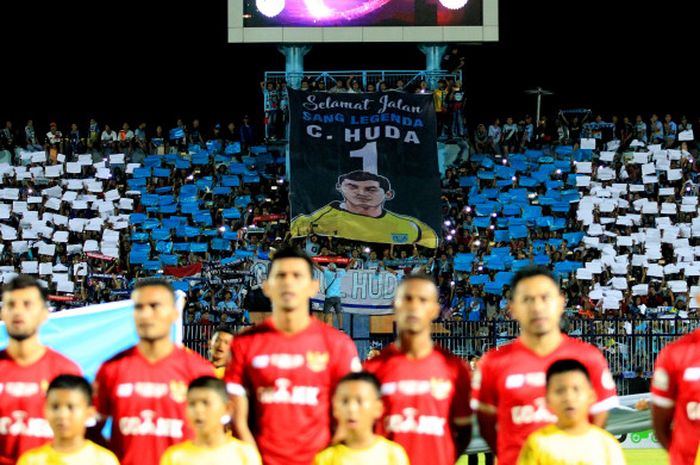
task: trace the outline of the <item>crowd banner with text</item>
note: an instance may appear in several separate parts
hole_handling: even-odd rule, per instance
[[[290,176],[291,232],[293,237],[303,237],[312,233],[372,243],[415,244],[431,248],[436,248],[441,227],[440,178],[438,168],[436,134],[436,118],[432,94],[409,94],[398,92],[374,93],[333,93],[297,91],[290,89]]]

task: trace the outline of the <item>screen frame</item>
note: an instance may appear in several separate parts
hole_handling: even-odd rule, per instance
[[[228,43],[358,43],[367,42],[404,43],[437,43],[448,42],[471,43],[494,42],[499,41],[499,21],[498,0],[483,0],[483,11],[482,26],[383,26],[361,27],[244,27],[243,20],[244,9],[243,0],[228,0]]]

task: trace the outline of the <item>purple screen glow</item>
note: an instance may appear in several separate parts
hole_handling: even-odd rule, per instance
[[[249,27],[301,27],[316,26],[335,27],[344,26],[349,27],[372,26],[482,26],[482,0],[244,0],[244,26]]]

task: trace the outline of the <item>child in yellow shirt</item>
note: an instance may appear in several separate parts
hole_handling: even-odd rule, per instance
[[[205,376],[195,379],[189,386],[187,397],[187,417],[195,433],[195,439],[191,440],[169,447],[161,458],[160,465],[261,465],[261,458],[255,446],[244,443],[228,435],[224,427],[230,420],[228,409],[228,397],[224,382],[220,379],[209,376]]]
[[[338,429],[344,433],[341,442],[324,450],[315,456],[314,465],[409,465],[409,460],[403,447],[396,443],[374,434],[374,424],[383,415],[383,406],[380,396],[380,383],[374,375],[364,372],[347,374],[338,384],[332,401],[333,415],[338,424]]]
[[[45,407],[45,417],[53,432],[54,437],[51,443],[27,451],[19,459],[16,465],[119,465],[118,459],[112,452],[85,439],[86,423],[97,415],[92,402],[93,395],[91,385],[83,377],[71,375],[59,375],[48,386]]]
[[[541,428],[529,436],[520,454],[518,465],[626,465],[620,444],[611,434],[589,422],[589,409],[595,402],[595,394],[590,381],[590,376],[585,366],[576,360],[559,360],[549,367],[546,374],[547,385],[546,396],[547,406],[557,417],[557,423]]]

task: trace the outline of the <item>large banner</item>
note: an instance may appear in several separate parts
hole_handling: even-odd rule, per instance
[[[431,248],[436,248],[441,225],[440,182],[437,158],[436,121],[432,94],[409,94],[397,92],[352,94],[296,91],[290,89],[290,198],[292,218],[291,231],[293,237],[301,237],[312,233],[374,243],[417,244]]]
[[[42,343],[62,353],[78,364],[87,378],[92,381],[102,363],[118,353],[136,344],[138,340],[134,324],[134,309],[132,300],[87,306],[82,308],[52,313],[40,329],[39,335]],[[173,326],[173,339],[177,342],[182,342],[182,321]],[[7,347],[8,339],[4,324],[0,324],[0,347]],[[180,311],[185,304],[182,295],[178,292],[178,307]]]
[[[399,281],[396,275],[385,271],[380,272],[368,270],[348,270],[341,282],[341,300],[343,312],[370,315],[381,315],[394,313],[392,304]],[[316,310],[322,310],[325,297],[324,291],[327,287],[322,274],[317,272],[316,276],[320,283],[320,292],[312,300],[312,307]]]

